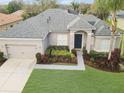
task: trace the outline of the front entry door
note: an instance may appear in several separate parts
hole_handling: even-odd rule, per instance
[[[82,34],[75,34],[75,48],[82,48]]]

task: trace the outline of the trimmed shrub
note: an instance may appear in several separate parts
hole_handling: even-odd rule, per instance
[[[106,52],[99,52],[92,50],[91,50],[89,54],[90,56],[90,57],[95,58],[99,58],[102,57],[100,58],[107,57],[108,57],[108,53]]]
[[[77,56],[77,52],[76,49],[72,49],[71,52],[76,56]]]
[[[38,53],[36,54],[37,64],[39,64],[41,63],[41,53]]]
[[[52,55],[52,51],[56,50],[60,50],[69,51],[69,50],[68,46],[51,46],[47,48],[45,52],[46,55],[51,56]]]
[[[0,52],[0,62],[4,62],[5,61],[4,54],[3,52]]]
[[[68,47],[66,46],[51,46],[47,48],[45,52],[45,54],[46,55],[42,56],[42,62],[40,63],[49,63],[47,64],[54,63],[58,63],[56,62],[61,63],[69,63],[67,62],[72,63],[72,62],[75,63],[77,62],[75,61],[76,59],[75,55],[69,51]]]

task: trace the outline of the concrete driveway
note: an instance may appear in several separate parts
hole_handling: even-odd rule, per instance
[[[28,79],[32,71],[35,64],[35,61],[34,60],[26,59],[10,59],[4,63],[0,68],[0,93],[21,93],[26,83],[26,82]]]

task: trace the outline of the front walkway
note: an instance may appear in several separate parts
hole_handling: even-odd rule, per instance
[[[50,69],[63,70],[85,70],[84,59],[83,61],[82,53],[79,51],[77,51],[77,57],[78,61],[77,59],[78,63],[78,64],[74,66],[58,65],[49,65],[51,64],[47,65],[41,64],[36,64],[35,69]]]
[[[28,79],[32,71],[35,64],[36,63],[32,60],[27,59],[23,60],[25,59],[21,60],[23,59],[9,59],[9,60],[5,62],[6,63],[1,66],[3,67],[0,67],[0,93],[21,93],[21,92],[23,89],[26,83],[26,82]]]

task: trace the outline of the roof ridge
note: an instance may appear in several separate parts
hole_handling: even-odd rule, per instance
[[[78,16],[67,25],[67,29],[68,29],[72,26],[79,20],[82,19]]]

